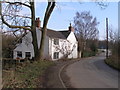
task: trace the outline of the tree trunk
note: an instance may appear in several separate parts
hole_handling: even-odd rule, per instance
[[[31,24],[31,28],[32,40],[33,38],[32,42],[34,49],[34,54],[35,60],[36,60],[38,53],[38,47],[37,36],[36,32],[35,19],[35,11],[34,2],[30,2],[31,6],[31,18],[32,16]]]
[[[50,2],[48,1],[47,9],[46,10],[44,19],[43,24],[42,34],[41,39],[40,45],[39,54],[38,58],[41,60],[43,59],[44,51],[45,41],[47,30],[47,24],[51,14],[55,6],[55,2]]]
[[[47,29],[45,28],[42,29],[42,30],[41,43],[39,44],[41,44],[39,49],[38,52],[39,54],[37,59],[43,60],[41,59],[43,59],[44,51],[45,42]],[[44,31],[43,32],[43,30],[44,30]]]
[[[78,51],[78,58],[81,58],[82,56],[82,52],[80,51]]]

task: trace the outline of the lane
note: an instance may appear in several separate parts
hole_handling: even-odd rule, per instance
[[[102,53],[100,56],[98,56],[91,58],[83,59],[85,60],[80,60],[80,61],[70,65],[66,68],[66,73],[68,76],[69,78],[70,76],[70,82],[73,87],[78,88],[118,88],[118,71],[111,68],[107,65],[104,62],[105,57],[104,56]]]

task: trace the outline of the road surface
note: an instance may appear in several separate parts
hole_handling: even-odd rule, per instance
[[[72,86],[72,87],[77,88],[118,88],[118,71],[113,69],[104,63],[105,56],[103,55],[105,54],[101,54],[101,55],[95,57],[84,59],[70,65],[66,68],[66,73],[69,78],[70,76],[70,82]]]

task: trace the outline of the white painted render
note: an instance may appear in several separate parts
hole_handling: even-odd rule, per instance
[[[54,42],[54,38],[51,38],[47,36],[45,40],[44,56],[44,58],[48,59],[57,60],[59,60],[57,59],[55,59],[53,58],[54,52],[59,52],[59,59],[60,59],[61,58],[63,57],[65,53],[69,51],[70,52],[71,52],[69,56],[68,54],[68,58],[77,58],[78,52],[77,54],[77,49],[78,45],[76,44],[78,44],[75,36],[73,32],[71,32],[67,38],[68,39],[60,39],[59,37],[59,45],[55,45]],[[27,35],[22,38],[22,43],[18,44],[16,48],[14,49],[13,54],[14,54],[13,57],[15,60],[17,57],[17,51],[22,51],[22,59],[26,58],[25,57],[25,52],[31,52],[31,56],[30,58],[34,57],[34,51],[32,43],[32,37],[30,31]],[[40,46],[41,35],[41,31],[37,29],[36,32],[37,33],[38,47]],[[67,46],[67,50],[66,48]]]
[[[72,53],[67,57],[69,58],[77,58],[78,56],[78,52],[77,47],[78,49],[78,43],[74,34],[75,33],[71,31],[71,32],[67,38],[67,39],[71,44],[70,49],[71,47],[71,51],[73,49]]]
[[[75,36],[73,32],[71,32],[68,37],[66,41],[66,39],[59,39],[59,45],[54,45],[54,39],[51,39],[50,37],[49,42],[49,46],[50,44],[49,48],[51,49],[49,49],[51,57],[52,57],[52,60],[58,60],[56,59],[53,58],[54,52],[59,52],[59,58],[62,58],[64,55],[65,54],[69,51],[70,53],[70,55],[68,55],[68,58],[77,58],[78,56],[78,50],[77,52],[78,44],[77,46],[78,43]],[[64,48],[67,47],[67,49]]]
[[[33,49],[32,40],[31,33],[29,32],[26,34],[27,35],[22,38],[22,43],[16,45],[18,46],[14,49],[13,54],[13,58],[16,59],[17,57],[17,51],[22,51],[22,59],[25,58],[25,52],[31,52],[31,57],[30,58],[34,57],[34,53]]]
[[[65,39],[59,39],[59,45],[54,45],[54,38],[50,39],[50,44],[51,42],[49,49],[50,47],[51,52],[50,50],[51,54],[52,60],[58,60],[53,58],[54,56],[53,57],[54,53],[55,52],[59,52],[59,59],[63,57],[65,55],[61,52],[65,52],[65,49],[61,49],[63,48],[68,45],[67,44],[67,43],[64,42],[69,42]],[[61,51],[60,52],[60,50],[61,50]]]
[[[34,49],[32,43],[32,37],[31,32],[28,32],[22,39],[22,43],[17,44],[17,46],[14,50],[13,53],[13,58],[16,59],[17,57],[17,51],[22,51],[22,58],[20,59],[24,59],[25,57],[25,52],[31,52],[31,57],[30,58],[31,60],[33,56],[34,58]],[[45,58],[46,58],[50,57],[48,55],[48,48],[49,50],[48,44],[49,40],[48,42],[48,37],[46,37],[45,43],[44,54]],[[38,49],[40,46],[41,36],[41,32],[38,28],[36,31],[38,44]]]

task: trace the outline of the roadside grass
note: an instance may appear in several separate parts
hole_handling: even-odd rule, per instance
[[[84,51],[83,53],[83,57],[89,57],[97,55],[96,54],[96,52],[90,51]]]
[[[49,61],[45,60],[43,61],[35,61],[32,63],[31,63],[28,61],[24,63],[20,66],[21,65],[16,66],[16,67],[9,70],[3,70],[3,88],[40,88],[42,87],[42,83],[40,82],[42,82],[42,78],[41,78],[45,71],[48,67],[54,64],[52,61]]]
[[[112,56],[111,56],[107,59],[105,59],[105,63],[114,68],[118,70],[120,70],[120,63],[119,65],[120,61],[118,60],[118,56],[114,56],[116,55]]]

